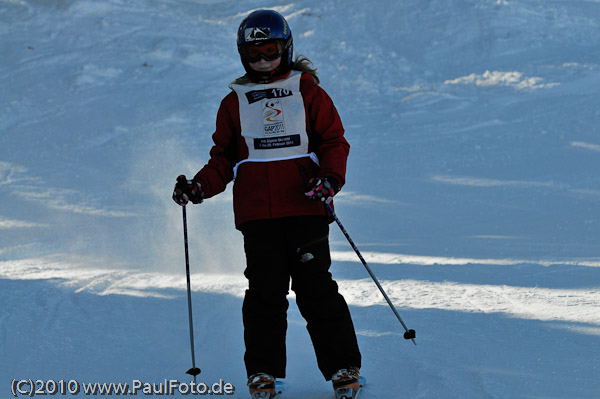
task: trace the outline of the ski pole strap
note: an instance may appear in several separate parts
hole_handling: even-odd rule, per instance
[[[324,203],[327,209],[338,225],[365,268],[384,297],[389,306],[405,330],[404,339],[411,339],[416,346],[415,335],[416,337],[415,330],[409,330],[393,304],[364,258],[339,219],[332,207],[329,203]]]

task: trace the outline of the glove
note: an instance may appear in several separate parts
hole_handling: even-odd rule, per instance
[[[192,180],[188,180],[185,175],[181,175],[177,178],[177,182],[174,189],[172,197],[175,202],[180,206],[184,206],[190,201],[195,204],[199,204],[203,202],[204,196],[200,183],[196,182]]]
[[[307,185],[307,190],[305,193],[306,196],[314,200],[322,202],[329,203],[333,200],[333,196],[339,191],[339,186],[335,178],[329,177],[319,177],[317,178],[311,178]]]

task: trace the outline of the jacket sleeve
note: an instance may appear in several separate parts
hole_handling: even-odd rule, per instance
[[[327,93],[313,81],[310,75],[304,74],[301,87],[307,112],[307,123],[311,143],[309,149],[317,154],[320,164],[319,176],[334,177],[342,187],[345,182],[346,167],[350,146],[344,136],[344,129],[339,115],[333,102]]]
[[[224,191],[228,183],[233,180],[233,168],[237,161],[236,138],[240,129],[239,122],[239,109],[237,97],[233,92],[223,99],[217,114],[216,125],[216,129],[212,137],[214,144],[210,151],[210,158],[206,165],[194,176],[193,180],[201,183],[205,198],[209,198],[218,194]]]

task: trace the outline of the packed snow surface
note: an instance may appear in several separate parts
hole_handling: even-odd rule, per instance
[[[296,52],[314,60],[324,87],[337,105],[351,146],[347,182],[336,201],[338,215],[409,327],[417,330],[416,346],[403,338],[403,329],[335,224],[331,224],[332,272],[350,306],[363,356],[363,373],[369,381],[360,398],[464,399],[498,398],[600,399],[600,2],[589,0],[384,0],[280,1],[234,0],[0,0],[0,398],[11,397],[18,381],[55,381],[68,395],[69,381],[160,384],[167,380],[191,381],[184,371],[191,367],[181,209],[169,199],[177,174],[193,175],[207,161],[217,108],[231,80],[243,73],[235,45],[236,26],[251,10],[270,7],[282,13],[291,24]],[[234,227],[230,191],[188,209],[196,365],[202,369],[198,383],[230,383],[236,390],[225,397],[246,398],[241,304],[246,284],[241,234]],[[286,398],[332,398],[330,385],[319,375],[311,344],[290,293]],[[173,397],[189,397],[175,390]]]

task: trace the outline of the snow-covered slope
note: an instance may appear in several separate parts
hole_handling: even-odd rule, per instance
[[[347,184],[336,202],[339,216],[410,327],[417,330],[417,346],[403,339],[401,327],[336,227],[332,225],[333,272],[351,306],[369,383],[361,398],[600,398],[600,175],[600,2],[581,0],[282,1],[154,0],[0,0],[0,397],[10,397],[13,379],[115,382],[185,380],[190,361],[180,209],[169,199],[176,175],[195,173],[207,159],[217,107],[231,80],[243,73],[234,43],[238,22],[254,8],[275,8],[289,19],[297,51],[315,61],[324,87],[336,102],[352,146]],[[198,380],[210,384],[223,380],[236,386],[235,398],[246,398],[241,319],[244,259],[240,234],[233,228],[230,191],[188,210],[197,364],[203,371]],[[303,321],[295,306],[290,308],[287,398],[330,398],[330,387],[319,375]]]

